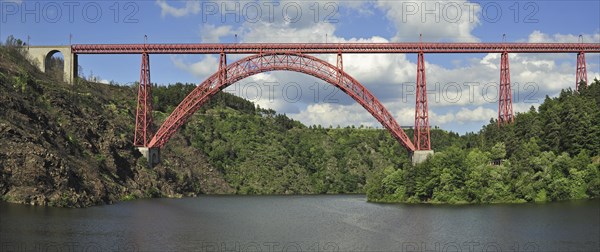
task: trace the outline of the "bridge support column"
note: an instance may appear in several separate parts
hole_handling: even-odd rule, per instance
[[[153,136],[152,125],[153,121],[152,116],[152,88],[150,78],[150,74],[149,55],[146,53],[142,53],[142,59],[140,77],[140,81],[138,89],[138,98],[136,114],[136,124],[134,140],[134,146],[143,147],[147,147],[152,136]]]
[[[575,90],[580,91],[582,81],[585,82],[585,87],[589,86],[588,85],[588,82],[586,66],[585,53],[582,51],[577,54],[577,58],[576,79],[576,83]]]
[[[427,98],[426,75],[425,68],[424,53],[420,52],[418,55],[417,76],[416,89],[415,123],[414,130],[414,139],[416,150],[431,150],[430,141],[430,127],[428,117],[428,103]]]
[[[64,73],[63,80],[67,83],[72,85],[75,84],[75,79],[78,75],[78,55],[72,53],[71,52],[69,56],[64,56],[63,54],[64,60]]]
[[[73,54],[73,61],[72,66],[73,66],[72,70],[71,79],[71,84],[73,84],[74,85],[76,81],[79,76],[79,73],[78,56],[77,54]]]
[[[343,60],[341,51],[339,51],[337,55],[337,83],[340,87],[343,83],[343,72],[344,74],[343,65]]]
[[[225,53],[223,52],[220,53],[219,68],[219,80],[221,85],[225,84],[227,80],[227,57]]]
[[[504,51],[501,55],[500,76],[499,98],[498,113],[498,126],[506,125],[514,122],[514,117],[512,105],[512,94],[510,78],[509,61],[508,56],[508,52]]]
[[[138,150],[143,156],[147,161],[149,167],[152,168],[161,162],[160,153],[160,148],[159,148],[137,147]]]

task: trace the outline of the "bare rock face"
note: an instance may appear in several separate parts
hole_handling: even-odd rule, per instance
[[[183,139],[175,137],[163,153],[166,162],[152,169],[147,168],[138,151],[132,146],[135,106],[135,90],[130,87],[120,87],[82,81],[72,86],[59,83],[40,73],[32,66],[17,57],[9,57],[6,48],[0,48],[0,199],[9,202],[36,205],[70,207],[84,207],[101,204],[110,204],[118,201],[149,197],[172,197],[193,196],[205,193],[228,193],[232,191],[219,172],[211,168],[203,153],[187,145]]]

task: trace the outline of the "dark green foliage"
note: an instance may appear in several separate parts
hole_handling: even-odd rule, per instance
[[[600,81],[596,81],[579,92],[564,90],[558,98],[547,97],[537,112],[533,106],[528,112],[516,114],[515,124],[499,128],[496,121],[492,120],[478,133],[468,133],[458,141],[454,141],[455,147],[436,149],[437,153],[422,164],[401,169],[382,171],[378,174],[373,174],[367,186],[367,194],[370,201],[395,202],[467,203],[546,201],[593,198],[600,197]]]
[[[343,193],[366,192],[369,200],[393,202],[472,203],[543,201],[598,197],[600,190],[599,158],[591,159],[599,154],[600,125],[599,102],[595,95],[599,93],[600,83],[596,82],[580,93],[565,91],[557,98],[547,98],[537,111],[533,106],[528,112],[517,114],[515,124],[499,128],[494,119],[478,133],[469,133],[463,136],[436,128],[432,130],[432,145],[437,154],[420,165],[412,166],[404,149],[384,129],[370,129],[350,127],[333,129],[314,126],[307,127],[272,110],[262,109],[243,99],[226,93],[219,93],[190,120],[181,133],[189,144],[206,153],[212,165],[223,173],[228,183],[239,193]],[[166,116],[196,85],[179,83],[168,87],[155,87],[155,108]],[[412,135],[410,128],[406,133]]]
[[[409,160],[406,150],[398,144],[385,129],[371,129],[362,127],[326,128],[319,126],[306,126],[270,109],[263,109],[239,97],[221,91],[199,110],[179,133],[191,145],[205,152],[212,165],[222,173],[227,181],[238,193],[251,194],[286,193],[362,193],[369,189],[367,180],[374,181],[373,176],[378,176],[384,169],[393,170],[408,166]],[[155,86],[153,91],[156,109],[162,118],[172,111],[196,86],[192,84],[177,84],[169,86]],[[443,149],[461,140],[457,133],[449,133],[436,128],[432,130],[433,140],[432,145],[436,148]],[[412,130],[408,130],[407,134],[412,136]]]
[[[223,173],[227,181],[240,193],[352,193],[363,192],[367,177],[370,172],[387,167],[397,167],[408,161],[406,153],[385,130],[356,129],[346,128],[338,129],[308,128],[284,115],[277,115],[270,111],[257,108],[253,111],[232,108],[232,106],[246,106],[241,104],[231,104],[232,96],[224,93],[220,96],[231,101],[224,103],[215,102],[209,105],[203,113],[197,113],[192,121],[187,125],[183,134],[190,137],[192,145],[204,151],[210,159],[211,163]],[[382,153],[393,153],[393,155],[382,155]]]

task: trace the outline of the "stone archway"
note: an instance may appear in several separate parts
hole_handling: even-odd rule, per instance
[[[70,46],[29,46],[27,51],[33,63],[37,65],[38,69],[43,72],[46,72],[48,60],[56,53],[59,52],[63,55],[64,63],[63,72],[64,70],[63,81],[70,84],[74,84],[75,77],[79,74],[77,73],[78,61],[77,55],[72,53]]]
[[[65,81],[64,77],[64,72],[65,65],[64,60],[64,56],[61,51],[55,50],[54,50],[49,52],[45,58],[44,67],[44,72],[48,74],[51,74],[53,78],[54,77],[59,79]]]

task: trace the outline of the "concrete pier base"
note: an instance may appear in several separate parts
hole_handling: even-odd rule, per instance
[[[424,162],[427,158],[429,156],[434,154],[434,151],[432,150],[419,150],[412,153],[412,161],[413,165],[415,165]]]
[[[157,148],[138,147],[138,151],[145,157],[150,168],[151,168],[160,163],[160,150],[161,149]]]

